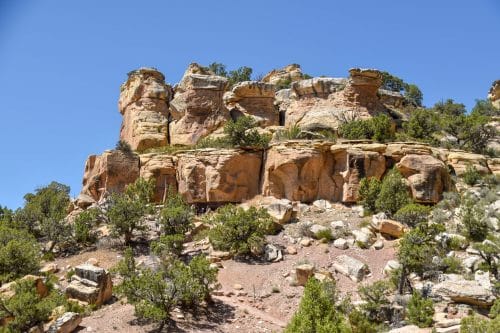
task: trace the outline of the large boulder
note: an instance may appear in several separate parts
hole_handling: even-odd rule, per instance
[[[273,147],[267,151],[267,155],[265,160],[263,180],[263,195],[279,198],[285,198],[292,201],[311,202],[320,198],[335,201],[334,199],[341,196],[335,193],[340,193],[342,184],[336,185],[332,177],[334,172],[334,162],[333,157],[329,151],[329,145],[321,146],[308,145],[280,144]]]
[[[314,265],[306,263],[304,264],[298,265],[295,269],[295,274],[297,285],[301,286],[305,286],[309,278],[313,276],[314,274],[315,269]]]
[[[398,238],[402,237],[405,232],[407,228],[401,223],[397,221],[393,220],[386,219],[383,219],[379,220],[373,220],[372,222],[372,226],[379,232],[384,235],[387,235],[391,237]]]
[[[170,101],[170,113],[172,120],[169,126],[170,132],[170,144],[177,145],[192,145],[202,138],[220,129],[229,118],[229,113],[223,102],[223,96],[228,84],[227,78],[215,75],[197,64],[194,63],[189,66],[180,82],[175,88],[174,98]]]
[[[48,329],[47,333],[70,333],[74,331],[79,325],[82,321],[82,317],[79,313],[71,312],[66,312],[52,323]]]
[[[293,210],[293,206],[291,201],[287,199],[278,199],[271,196],[265,197],[257,196],[246,202],[241,205],[244,208],[248,208],[252,206],[259,208],[263,208],[267,210],[269,214],[273,219],[275,223],[282,225],[288,223],[292,218]]]
[[[396,166],[400,173],[408,180],[412,193],[413,198],[418,202],[423,203],[438,203],[442,197],[442,193],[450,189],[450,178],[447,167],[443,162],[431,155],[422,155],[410,154],[405,156],[404,156]]]
[[[90,197],[97,201],[103,198],[106,194],[114,192],[122,192],[127,184],[133,183],[139,176],[140,164],[139,156],[132,153],[126,153],[119,150],[109,150],[100,155],[90,155],[86,162],[83,180],[83,187],[81,193]]]
[[[301,70],[300,65],[296,64],[291,64],[279,69],[275,69],[266,74],[262,79],[262,81],[267,83],[276,84],[289,83],[297,81],[302,80],[304,76]]]
[[[226,92],[224,96],[224,102],[226,107],[234,119],[240,116],[250,116],[254,118],[259,126],[263,127],[279,125],[279,117],[278,112],[274,105],[275,95],[275,86],[272,84],[255,81],[246,81],[235,84],[230,92]]]
[[[75,299],[99,306],[109,300],[112,296],[112,283],[110,274],[105,269],[86,263],[75,267],[75,275],[72,276],[71,281],[65,291],[67,296]]]
[[[162,73],[152,68],[141,68],[129,73],[127,81],[120,86],[119,111],[123,115],[123,119],[120,134],[120,139],[128,142],[134,150],[142,150],[153,147],[164,146],[168,143],[168,103],[171,96],[171,87],[165,84],[165,79]]]
[[[448,279],[433,286],[432,293],[435,297],[440,298],[458,303],[463,303],[483,307],[490,307],[496,299],[491,290],[485,288],[478,282],[474,280],[456,279]]]
[[[140,155],[140,162],[141,166],[140,171],[140,176],[145,179],[153,179],[155,184],[154,199],[157,202],[162,202],[166,197],[169,192],[176,193],[177,191],[176,168],[177,157],[171,155],[158,153],[151,153],[149,154],[144,154]]]
[[[252,198],[259,193],[259,177],[262,161],[262,152],[245,151],[236,149],[202,149],[204,150],[192,151],[178,154],[177,172],[178,188],[179,193],[186,199],[188,203],[238,203]]]
[[[348,276],[352,280],[356,282],[360,281],[369,273],[369,269],[367,265],[359,260],[354,258],[347,255],[340,255],[335,258],[332,266],[336,271],[342,274]]]

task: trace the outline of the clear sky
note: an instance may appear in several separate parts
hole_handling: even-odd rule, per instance
[[[442,99],[451,98],[472,107],[476,98],[484,99],[493,81],[500,78],[500,0],[334,1],[255,0],[251,1],[221,0],[177,1],[155,0],[58,0],[33,1],[27,0],[0,1],[0,204],[15,208],[23,204],[23,195],[54,180],[70,185],[73,197],[80,191],[84,165],[87,156],[114,147],[119,135],[121,117],[117,109],[119,87],[130,70],[143,66],[153,66],[163,72],[170,83],[177,83],[190,61],[205,64],[215,61],[224,63],[230,68],[246,65],[253,68],[255,74],[264,74],[272,69],[292,63],[300,63],[303,71],[311,75],[346,76],[350,67],[371,67],[386,70],[420,87],[424,94],[424,104],[429,106]]]

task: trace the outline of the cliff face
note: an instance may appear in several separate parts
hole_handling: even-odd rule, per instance
[[[102,200],[110,192],[119,191],[139,177],[155,180],[155,200],[160,203],[170,191],[179,192],[190,203],[208,204],[239,203],[260,195],[305,202],[323,199],[335,202],[353,203],[357,201],[360,180],[365,177],[383,178],[389,169],[395,166],[407,180],[415,201],[423,203],[437,203],[441,198],[443,192],[451,189],[450,174],[461,175],[470,163],[481,173],[500,173],[499,160],[460,151],[449,151],[415,143],[392,143],[346,142],[337,144],[321,141],[286,141],[274,143],[264,151],[253,151],[237,149],[209,149],[187,150],[174,154],[159,153],[127,154],[117,151],[107,151],[99,156],[90,156],[85,167],[81,200],[86,202]],[[270,72],[262,81],[245,81],[228,88],[228,78],[215,75],[199,64],[191,64],[179,84],[172,88],[166,83],[163,74],[154,69],[144,68],[131,72],[120,90],[119,109],[123,117],[120,139],[125,140],[136,150],[180,144],[189,146],[210,135],[220,133],[223,125],[230,119],[244,115],[253,117],[261,127],[276,130],[277,125],[298,126],[305,130],[336,130],[340,120],[347,117],[366,118],[388,111],[387,106],[396,106],[401,103],[401,96],[380,92],[381,76],[379,70],[351,68],[349,78],[318,78],[304,79],[299,66],[293,65]],[[285,81],[291,84],[290,88],[277,91],[277,86]],[[493,87],[489,98],[495,102],[500,94]]]

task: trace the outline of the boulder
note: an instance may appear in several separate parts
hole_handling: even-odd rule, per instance
[[[163,202],[169,192],[176,193],[177,191],[176,166],[177,157],[171,155],[158,153],[140,154],[140,176],[147,180],[152,179],[155,185],[154,192],[154,198],[155,202]]]
[[[484,155],[476,154],[460,151],[452,152],[447,156],[447,162],[453,169],[454,173],[458,176],[462,176],[465,172],[468,166],[470,165],[476,168],[478,172],[484,175],[490,173],[488,166],[486,157]]]
[[[52,323],[48,329],[47,333],[70,333],[74,331],[79,325],[82,321],[82,317],[80,314],[73,312],[65,312],[62,316],[58,318]]]
[[[287,82],[289,83],[301,80],[303,76],[300,65],[296,64],[291,64],[279,69],[275,69],[266,74],[262,79],[263,82],[274,84],[282,84]]]
[[[119,111],[123,115],[123,119],[120,134],[120,139],[129,143],[134,150],[140,150],[167,145],[168,141],[168,103],[171,96],[171,87],[165,84],[165,79],[162,73],[153,68],[141,68],[129,73],[127,81],[120,86]]]
[[[381,103],[385,106],[392,109],[392,108],[399,109],[405,106],[405,99],[403,95],[399,92],[382,89],[378,89],[378,95]]]
[[[266,261],[273,262],[277,262],[283,259],[282,252],[282,251],[278,246],[271,244],[267,244],[264,248],[264,257]]]
[[[291,220],[293,212],[293,206],[291,201],[286,199],[278,199],[271,196],[265,197],[257,196],[241,205],[244,208],[252,206],[259,208],[265,208],[276,223],[283,225],[287,223]]]
[[[352,233],[354,235],[356,244],[360,247],[365,249],[370,247],[376,240],[376,236],[368,229],[367,228],[363,228],[360,230],[353,230]]]
[[[442,193],[451,189],[451,182],[447,167],[442,161],[431,155],[423,155],[409,154],[404,156],[396,166],[400,173],[408,180],[411,190],[413,198],[418,202],[423,203],[432,203],[434,204],[440,201],[442,197]]]
[[[389,260],[385,266],[383,270],[383,272],[385,276],[389,276],[391,272],[401,267],[400,263],[396,260]]]
[[[379,232],[384,235],[387,235],[391,237],[398,238],[402,237],[406,230],[406,227],[401,223],[395,220],[383,219],[384,220],[380,220],[376,223],[372,222],[372,226]]]
[[[275,87],[273,84],[255,81],[245,81],[236,84],[232,87],[231,91],[224,94],[224,102],[232,117],[234,119],[240,116],[250,116],[254,118],[259,126],[264,127],[279,125],[279,116],[274,104],[275,98]]]
[[[328,227],[321,225],[317,224],[313,224],[312,226],[311,224],[310,231],[312,235],[314,235],[315,238],[318,238],[318,233],[324,232],[330,230]]]
[[[170,144],[175,145],[192,145],[202,138],[214,132],[223,126],[226,121],[230,118],[229,113],[223,102],[223,96],[228,84],[227,78],[216,76],[206,70],[200,65],[194,63],[189,66],[179,84],[174,88],[175,92],[174,97],[170,102],[170,107],[169,109],[172,120],[169,125],[170,135]]]
[[[300,264],[302,265],[298,265],[295,269],[295,272],[297,285],[301,286],[305,286],[309,278],[314,275],[314,271],[315,271],[314,265],[310,264]]]
[[[429,333],[430,331],[429,329],[423,328],[419,328],[418,326],[414,325],[407,325],[402,327],[393,329],[387,332],[390,333]]]
[[[238,203],[252,198],[259,193],[259,177],[262,160],[262,152],[245,151],[236,149],[202,149],[204,150],[192,151],[178,154],[177,171],[178,191],[188,203]]]
[[[346,240],[342,238],[338,238],[333,242],[333,246],[339,249],[340,249],[344,250],[348,248],[348,244],[347,240]]]
[[[127,184],[133,183],[139,176],[140,172],[140,163],[139,156],[132,153],[128,154],[118,150],[107,150],[101,156],[91,155],[86,161],[83,179],[83,186],[81,194],[88,196],[96,201],[100,201],[108,194],[114,192],[122,192]]]
[[[352,257],[345,255],[338,255],[335,259],[332,265],[333,268],[338,272],[349,277],[349,278],[355,282],[359,282],[363,280],[363,279],[369,272],[368,266],[364,263]]]
[[[30,280],[34,283],[37,294],[42,298],[47,296],[49,291],[44,278],[40,276],[30,275],[26,275],[20,279],[25,280]],[[2,297],[9,298],[15,295],[15,291],[14,289],[15,285],[15,281],[4,283],[0,288],[0,294]]]
[[[66,289],[66,295],[70,298],[72,298],[86,302],[90,304],[101,305],[107,301],[112,297],[112,283],[110,274],[105,269],[86,263],[75,267],[75,275],[73,275],[70,283]]]
[[[495,299],[495,297],[490,290],[485,288],[478,282],[474,280],[466,280],[462,278],[458,279],[452,279],[443,281],[435,285],[432,290],[432,293],[435,297],[450,300],[456,303],[463,303],[483,307],[488,307],[492,305]]]

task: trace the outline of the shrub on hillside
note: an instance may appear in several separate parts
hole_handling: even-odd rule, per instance
[[[409,120],[403,126],[404,131],[407,136],[412,139],[421,141],[429,143],[435,143],[435,139],[433,137],[439,130],[439,119],[436,113],[431,110],[427,109],[417,109],[411,112]]]
[[[397,169],[393,169],[384,177],[381,184],[379,196],[376,200],[375,205],[377,210],[393,215],[400,209],[411,202],[411,198],[407,186],[404,181],[403,178]]]
[[[273,232],[274,224],[273,220],[265,209],[257,209],[253,206],[247,210],[230,205],[227,205],[218,209],[211,219],[214,226],[209,232],[209,238],[213,248],[217,250],[228,251],[235,255],[242,255],[251,253],[256,254],[260,253],[265,243],[265,234]]]
[[[74,221],[73,226],[73,236],[77,243],[87,244],[91,244],[97,242],[97,234],[94,229],[98,225],[99,221],[99,217],[101,213],[99,209],[95,208],[90,208],[77,215]]]
[[[3,283],[22,277],[27,274],[33,274],[37,272],[39,268],[41,259],[40,247],[35,238],[26,231],[10,228],[6,226],[0,226],[0,283]]]
[[[430,207],[414,203],[410,203],[402,207],[396,212],[394,216],[395,220],[399,221],[409,226],[413,227],[422,222],[426,221],[431,211]]]
[[[281,141],[288,140],[295,140],[300,139],[302,138],[301,134],[302,134],[301,128],[297,125],[293,125],[291,126],[286,128],[282,130],[277,131],[276,136],[277,140]]]
[[[408,308],[407,310],[408,314],[408,318],[411,323],[416,325],[421,328],[425,327],[429,327],[432,325],[434,312],[434,305],[431,299],[422,297],[421,293],[414,292],[408,304]]]
[[[364,208],[366,212],[371,213],[376,213],[376,201],[380,193],[381,185],[381,181],[376,178],[372,177],[373,178],[364,178],[360,181],[359,194],[359,199],[361,204]]]
[[[144,231],[146,227],[142,221],[145,214],[150,211],[148,205],[152,200],[154,185],[151,181],[147,181],[139,177],[133,184],[128,185],[125,189],[124,193],[113,193],[111,196],[111,206],[107,213],[107,217],[111,226],[111,232],[114,237],[124,236],[125,244],[130,244],[134,231]]]
[[[240,116],[236,121],[230,120],[225,124],[224,129],[224,133],[226,136],[228,141],[232,146],[237,147],[250,147],[263,148],[267,147],[270,141],[271,137],[267,135],[262,135],[254,128],[257,126],[256,122],[252,117],[248,116]]]
[[[481,176],[477,169],[472,165],[469,164],[466,168],[466,169],[462,176],[463,179],[466,184],[472,186],[477,184],[481,178]]]
[[[127,155],[129,155],[133,153],[133,151],[130,145],[127,141],[123,140],[120,140],[116,143],[115,148],[115,149],[122,152]]]
[[[460,333],[496,333],[500,331],[500,317],[496,317],[496,318],[492,320],[484,319],[480,316],[474,315],[469,316],[465,317],[461,320],[460,329]]]
[[[354,120],[345,122],[340,125],[339,130],[341,137],[352,140],[361,139],[370,139],[381,142],[389,141],[393,138],[391,121],[388,116],[381,114],[372,118],[364,120]]]
[[[314,278],[310,278],[305,286],[304,293],[298,308],[284,332],[289,333],[301,332],[302,333],[346,333],[350,331],[345,321],[344,316],[335,309],[335,303],[337,296],[335,283],[331,281],[320,282]]]
[[[483,241],[486,237],[488,233],[488,224],[485,217],[485,213],[484,206],[471,196],[466,196],[463,201],[460,207],[460,221],[465,235],[469,240],[478,242]]]
[[[389,283],[384,280],[379,280],[370,285],[363,286],[359,287],[358,291],[361,298],[364,302],[361,308],[367,315],[370,321],[378,323],[381,323],[390,319],[387,307],[390,303],[388,296],[390,295],[391,288]]]
[[[192,226],[192,220],[194,216],[194,210],[185,202],[180,194],[173,193],[169,193],[165,203],[160,212],[160,221],[161,231],[165,234],[169,235],[176,234],[185,234]]]

